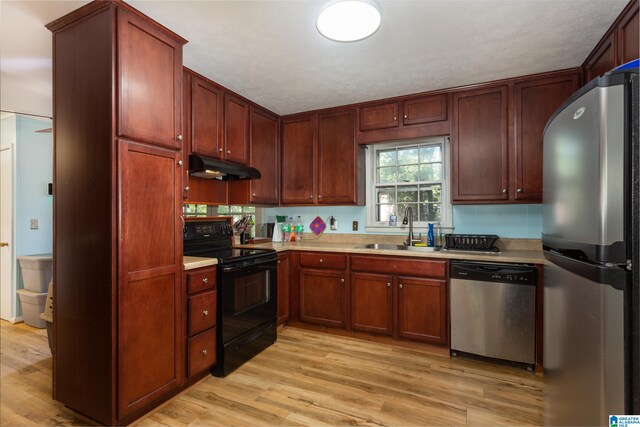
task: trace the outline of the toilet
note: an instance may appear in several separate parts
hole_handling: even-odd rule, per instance
[[[44,312],[47,299],[47,291],[52,275],[52,254],[40,254],[34,255],[20,256],[16,257],[19,262],[23,278],[24,288],[17,290],[23,312],[23,321],[28,325],[37,328],[45,328],[47,323],[39,315]]]

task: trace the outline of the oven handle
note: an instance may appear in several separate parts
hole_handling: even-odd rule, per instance
[[[275,269],[278,267],[274,264],[272,265],[271,263],[275,263],[276,258],[267,261],[263,260],[255,262],[248,261],[248,262],[233,266],[223,267],[222,270],[223,272],[228,273],[242,270],[246,270],[248,268],[254,267],[257,269],[264,270]]]

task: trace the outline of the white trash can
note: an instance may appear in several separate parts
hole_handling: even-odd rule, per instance
[[[22,306],[24,323],[28,325],[37,328],[46,328],[46,321],[40,318],[40,315],[44,310],[47,298],[47,292],[40,293],[31,291],[24,289],[20,289],[17,291]]]
[[[15,257],[19,262],[23,278],[24,289],[34,292],[46,294],[49,282],[51,281],[52,275],[52,254],[41,254],[37,255],[29,255]]]

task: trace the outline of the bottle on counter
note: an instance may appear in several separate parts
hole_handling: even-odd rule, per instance
[[[429,223],[428,225],[427,244],[428,247],[434,247],[434,225],[433,223]]]
[[[296,229],[294,224],[293,222],[293,218],[291,217],[289,217],[289,221],[288,222],[290,231],[289,240],[291,242],[295,242],[297,237],[296,233]]]
[[[296,227],[295,225],[296,231],[296,235],[297,241],[301,242],[303,237],[304,227],[300,214],[297,217]]]
[[[291,230],[290,227],[290,223],[285,221],[282,225],[281,227],[282,233],[282,242],[288,242],[290,239]]]
[[[248,235],[249,239],[255,239],[256,235],[256,231],[255,222],[253,216],[249,216],[248,227]]]

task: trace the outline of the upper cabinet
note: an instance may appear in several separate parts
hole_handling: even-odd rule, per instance
[[[504,202],[508,197],[508,87],[505,85],[488,88],[461,92],[453,94],[453,120],[451,157],[452,173],[452,202],[472,202],[483,201]]]
[[[358,109],[358,132],[356,136],[358,143],[362,144],[400,139],[407,139],[425,136],[444,135],[449,133],[449,118],[448,93],[431,95],[407,97],[398,100],[381,103],[368,103],[361,105]]]
[[[352,108],[326,113],[290,117],[283,119],[282,130],[281,197],[282,204],[320,204],[347,205],[362,204],[364,196],[364,150],[357,147],[355,140],[355,112]]]
[[[224,101],[224,159],[243,164],[249,164],[249,104],[243,100],[225,92]]]
[[[118,8],[117,34],[118,78],[119,108],[118,135],[122,137],[173,148],[180,148],[182,144],[181,116],[182,44],[153,26],[150,27],[142,17]]]
[[[510,162],[515,162],[512,169],[514,174],[515,184],[510,186],[510,198],[519,202],[533,202],[540,203],[542,199],[542,170],[543,132],[546,124],[555,110],[579,88],[580,76],[576,71],[559,76],[529,80],[514,84],[515,95],[514,108],[515,119],[513,129],[513,153],[510,157]]]
[[[585,83],[590,81],[617,66],[639,58],[640,54],[639,42],[639,9],[638,0],[631,0],[583,63],[584,75]]]
[[[223,93],[222,88],[210,81],[196,75],[191,75],[190,96],[190,107],[191,115],[186,120],[190,126],[191,152],[215,158],[222,158],[223,142]]]

